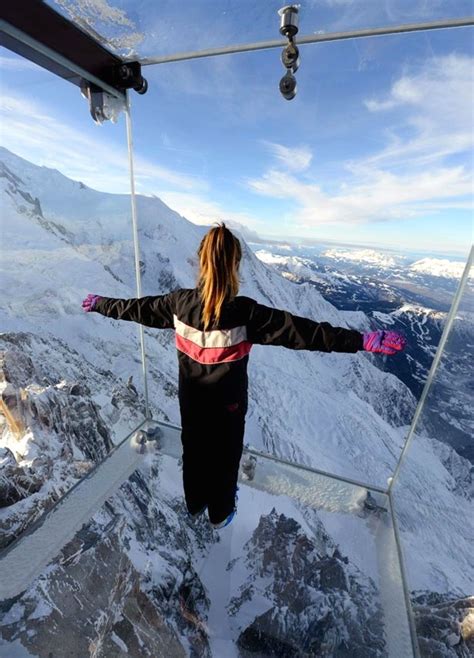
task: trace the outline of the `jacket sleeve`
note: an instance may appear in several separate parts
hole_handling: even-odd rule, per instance
[[[309,350],[329,352],[356,352],[363,349],[363,338],[361,333],[357,331],[333,326],[326,322],[316,322],[306,318],[295,316],[286,311],[275,309],[253,302],[250,308],[247,330],[249,343],[268,345],[277,345],[296,350]]]
[[[93,311],[100,313],[105,316],[120,320],[133,321],[149,327],[158,328],[174,328],[174,322],[173,316],[175,312],[175,293],[159,296],[148,296],[139,298],[125,299],[102,297],[97,302]]]

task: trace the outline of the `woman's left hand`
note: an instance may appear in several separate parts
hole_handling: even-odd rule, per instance
[[[392,355],[399,351],[402,351],[406,345],[406,340],[404,336],[397,332],[393,331],[378,330],[378,331],[363,333],[363,349],[371,352]]]

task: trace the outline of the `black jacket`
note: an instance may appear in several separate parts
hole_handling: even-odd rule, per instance
[[[178,352],[181,411],[189,403],[196,407],[196,401],[229,404],[237,402],[246,407],[248,383],[247,374],[248,355],[253,344],[282,346],[291,349],[345,352],[353,353],[363,349],[362,334],[358,331],[332,326],[326,322],[317,322],[259,304],[251,298],[239,296],[223,306],[219,323],[205,332],[201,318],[202,305],[198,289],[181,289],[163,296],[149,296],[136,299],[118,299],[103,297],[97,301],[94,311],[112,318],[137,322],[148,327],[175,329],[176,343]]]

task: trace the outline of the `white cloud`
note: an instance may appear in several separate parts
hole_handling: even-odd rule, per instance
[[[251,189],[270,197],[295,201],[296,207],[292,216],[296,223],[307,226],[329,223],[360,224],[374,221],[404,219],[419,216],[429,212],[435,213],[455,205],[445,201],[450,198],[469,194],[472,188],[471,176],[461,167],[456,167],[404,175],[396,175],[389,172],[375,169],[365,172],[365,180],[356,180],[342,186],[340,193],[331,196],[324,193],[320,186],[302,181],[289,174],[275,170],[269,170],[261,179],[248,181]]]
[[[388,98],[382,101],[373,100],[366,101],[367,108],[372,111],[378,111],[390,109],[403,105],[410,104],[415,106],[423,102],[423,93],[415,78],[411,78],[403,77],[394,83]]]
[[[285,168],[291,171],[305,171],[309,166],[313,156],[311,151],[308,146],[296,147],[288,147],[275,143],[263,140],[263,142],[270,151]]]
[[[38,66],[32,62],[24,58],[16,58],[4,56],[0,56],[0,69],[8,71],[31,70],[41,70]]]
[[[354,0],[316,0],[316,2],[311,3],[314,4],[325,4],[331,7],[336,6],[334,7],[338,7],[346,5],[350,5],[354,4]]]
[[[258,179],[248,181],[250,189],[263,195],[293,201],[295,210],[286,218],[288,229],[296,224],[312,226],[324,223],[358,224],[383,220],[418,217],[423,214],[441,212],[451,208],[469,209],[469,202],[463,198],[471,193],[471,171],[461,165],[449,166],[443,161],[446,156],[461,154],[472,145],[471,112],[469,84],[472,59],[455,55],[432,60],[414,72],[405,71],[385,95],[365,101],[367,109],[374,114],[397,109],[397,133],[393,127],[386,147],[366,158],[350,161],[341,166],[342,173],[346,172],[346,179],[334,193],[328,193],[311,178],[312,152],[308,146],[290,147],[268,141],[263,142],[275,159],[273,166]],[[31,161],[58,169],[68,176],[104,191],[129,193],[128,163],[123,125],[94,127],[87,115],[87,107],[84,100],[84,123],[88,122],[86,131],[68,125],[58,117],[57,111],[19,95],[8,94],[0,107],[3,143],[6,147]],[[135,158],[137,192],[158,194],[166,203],[193,221],[205,224],[227,219],[264,231],[266,227],[250,214],[229,210],[208,198],[209,184],[203,177],[185,175],[141,158]],[[401,111],[406,115],[405,132],[398,131]],[[174,149],[164,134],[165,149]],[[111,130],[115,131],[115,141],[110,140]]]
[[[111,126],[103,127],[95,126],[91,123],[87,132],[66,124],[50,108],[27,97],[11,94],[2,96],[0,103],[0,119],[2,124],[1,139],[2,145],[22,157],[38,164],[58,169],[69,177],[83,182],[93,188],[103,191],[119,193],[129,193],[130,189],[128,167],[128,158],[123,125],[115,127],[114,142],[110,138],[110,132],[106,132]],[[165,182],[172,186],[182,190],[206,189],[207,185],[197,177],[184,175],[156,164],[144,158],[137,157],[135,163],[137,183],[147,188]],[[84,100],[85,121],[91,121],[87,116],[87,107]],[[93,135],[93,130],[97,130],[97,136]],[[126,117],[121,117],[120,121],[124,121]],[[123,144],[119,145],[122,137]]]
[[[440,160],[449,155],[468,151],[474,147],[473,114],[473,58],[454,54],[445,56],[432,58],[416,71],[406,73],[393,84],[387,96],[377,99],[366,99],[365,104],[370,112],[378,113],[393,110],[407,113],[402,127],[414,135],[409,139],[405,139],[393,134],[386,149],[365,160],[365,164],[408,165],[423,165]]]
[[[115,193],[129,194],[130,190],[127,153],[123,125],[113,128],[118,136],[123,136],[123,145],[108,141],[104,128],[110,130],[111,126],[95,127],[87,117],[87,107],[84,101],[85,121],[90,121],[90,129],[88,134],[66,124],[53,114],[50,108],[29,98],[18,95],[5,95],[0,101],[0,119],[3,128],[1,136],[2,145],[22,157],[37,164],[57,169],[70,178],[81,181],[95,189]],[[144,158],[135,156],[135,174],[137,193],[156,194],[171,207],[195,223],[207,225],[215,221],[232,220],[240,224],[256,227],[255,218],[242,212],[230,211],[205,198],[210,186],[205,179],[181,174],[156,164]],[[174,148],[168,144],[166,148]]]
[[[383,101],[379,101],[374,99],[369,99],[364,102],[366,106],[370,111],[374,112],[392,109],[396,105],[393,99]]]
[[[263,225],[259,225],[255,218],[243,212],[230,211],[224,208],[217,203],[207,199],[203,196],[190,193],[171,192],[166,190],[157,191],[158,196],[169,206],[194,223],[199,224],[208,225],[217,222],[231,220],[237,224],[241,224],[246,227],[259,230],[265,227]]]
[[[472,194],[472,172],[467,165],[450,166],[444,163],[447,156],[460,156],[473,147],[472,112],[472,88],[469,83],[472,75],[472,58],[450,55],[442,58],[435,58],[411,76],[406,73],[394,83],[387,97],[367,101],[366,106],[370,112],[381,112],[396,108],[400,111],[408,109],[408,115],[401,134],[391,130],[387,147],[368,157],[347,162],[343,166],[348,176],[335,193],[327,194],[307,173],[296,178],[286,165],[287,157],[279,157],[284,166],[271,168],[259,178],[247,181],[250,189],[270,197],[290,200],[295,203],[294,221],[300,225],[311,226],[325,223],[358,224],[377,221],[415,218],[430,213],[438,213],[451,208],[468,209],[472,206],[467,198]]]

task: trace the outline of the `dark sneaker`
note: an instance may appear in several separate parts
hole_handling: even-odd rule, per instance
[[[211,524],[214,529],[221,529],[225,527],[231,523],[233,519],[237,512],[238,493],[237,495],[237,493],[239,489],[238,485],[236,488],[234,508],[232,512],[221,522],[216,524],[212,523]]]
[[[220,523],[216,524],[211,524],[214,529],[221,529],[225,527],[230,524],[236,514],[237,511],[234,507],[234,509],[229,515],[229,516]]]

